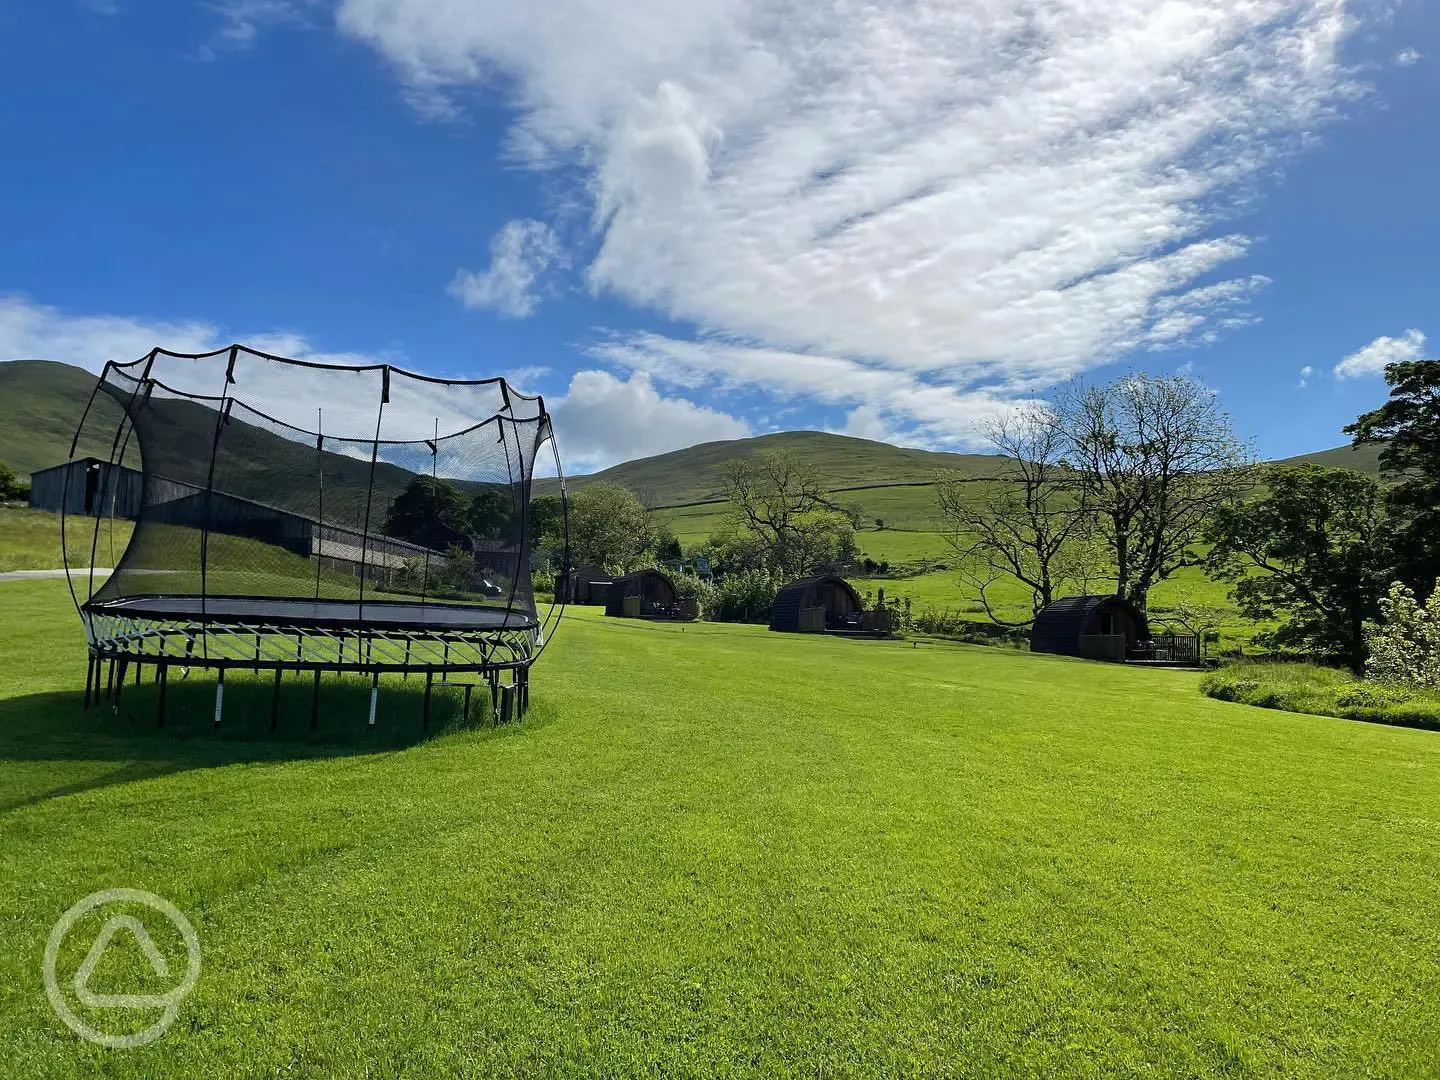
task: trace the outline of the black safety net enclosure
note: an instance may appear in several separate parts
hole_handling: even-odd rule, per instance
[[[214,353],[183,354],[157,349],[133,362],[106,365],[71,446],[110,446],[108,468],[67,471],[67,483],[98,483],[82,500],[95,520],[88,550],[75,550],[73,526],[66,541],[66,569],[89,642],[86,701],[124,685],[127,669],[148,665],[162,692],[171,668],[217,671],[216,717],[219,722],[226,669],[274,670],[277,701],[283,672],[312,672],[317,694],[323,672],[361,672],[372,677],[371,723],[381,674],[422,674],[429,683],[466,673],[483,677],[498,714],[518,717],[528,704],[528,671],[560,614],[553,603],[541,618],[530,578],[535,546],[529,503],[538,461],[560,475],[559,458],[543,398],[520,394],[503,379],[437,380],[388,365],[349,366],[288,359],[236,345]],[[112,543],[116,515],[134,517],[133,535],[121,554]],[[107,577],[90,568],[113,565]]]

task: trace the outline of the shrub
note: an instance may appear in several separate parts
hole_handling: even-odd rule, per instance
[[[1367,631],[1366,641],[1370,655],[1366,665],[1366,674],[1374,679],[1422,688],[1440,688],[1440,581],[1425,605],[1418,604],[1412,590],[1397,581],[1380,601],[1381,623]]]
[[[761,570],[746,570],[726,574],[712,589],[708,608],[702,603],[703,617],[712,621],[768,623],[778,587],[769,574]]]
[[[28,499],[30,492],[30,486],[28,482],[19,477],[14,468],[4,463],[0,463],[0,501]]]
[[[1360,680],[1348,672],[1312,664],[1275,661],[1243,661],[1232,663],[1206,675],[1200,683],[1202,692],[1215,699],[1265,708],[1412,727],[1440,730],[1440,693]]]
[[[677,594],[680,600],[695,600],[699,610],[699,617],[703,619],[711,617],[710,613],[715,606],[716,587],[710,583],[693,574],[672,575]]]
[[[1010,628],[991,623],[978,623],[964,617],[964,613],[945,609],[926,608],[910,615],[907,620],[908,628],[920,633],[941,636],[971,644],[988,645],[997,645],[1028,649],[1028,631],[1023,628]]]

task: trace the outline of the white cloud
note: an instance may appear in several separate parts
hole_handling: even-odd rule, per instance
[[[856,6],[837,0],[549,0],[538,7],[490,0],[343,0],[338,25],[388,58],[411,94],[453,109],[452,91],[487,85],[505,86],[517,111],[510,149],[533,168],[577,168],[591,203],[598,250],[586,273],[592,287],[697,326],[700,338],[752,342],[768,349],[769,381],[806,382],[818,357],[843,358],[865,370],[900,372],[942,397],[974,398],[977,386],[1036,389],[1129,352],[1203,342],[1244,323],[1261,275],[1224,276],[1251,249],[1248,236],[1215,234],[1214,224],[1355,89],[1336,54],[1356,24],[1341,0],[1037,0],[1027,4],[958,0]],[[891,395],[863,403],[894,413],[893,384],[875,380]]]
[[[348,368],[384,364],[408,367],[404,356],[319,350],[307,337],[289,331],[232,336],[202,320],[178,321],[107,315],[76,315],[17,296],[0,296],[0,360],[53,359],[99,372],[109,360],[126,363],[145,356],[156,346],[184,354],[218,351],[237,339],[258,352]],[[745,421],[685,399],[661,395],[647,374],[637,372],[623,380],[604,370],[574,373],[564,394],[546,399],[568,468],[586,470],[707,441],[747,437],[752,431]],[[382,385],[380,372],[335,373],[300,367],[281,367],[246,358],[242,352],[236,368],[237,386],[229,388],[243,404],[303,431],[323,430],[335,451],[368,458],[369,445],[347,446],[337,440],[351,439],[363,444],[374,438]],[[382,439],[415,440],[460,431],[502,409],[499,388],[431,383],[393,375],[379,435]],[[152,374],[165,384],[183,392],[214,396],[226,388],[224,360],[191,361],[160,357]],[[505,375],[518,388],[552,373],[547,367],[517,367]],[[415,462],[392,449],[388,458],[412,468]]]
[[[705,442],[748,437],[753,432],[745,421],[682,398],[667,398],[657,391],[647,373],[635,372],[625,381],[604,370],[576,371],[565,395],[549,404],[567,469],[595,470],[620,461],[657,454]]]
[[[788,352],[719,341],[684,341],[645,332],[598,345],[591,351],[604,360],[674,385],[693,389],[706,388],[722,394],[761,390],[784,402],[803,397],[804,401],[849,408],[846,432],[911,445],[974,446],[976,423],[1014,407],[1015,393],[1003,388],[980,388],[969,391],[926,381],[914,374],[838,357]]]
[[[562,256],[556,234],[544,223],[531,219],[510,220],[492,239],[490,268],[483,272],[459,270],[448,288],[449,293],[470,308],[490,308],[519,319],[533,314],[540,302],[535,288],[541,275]]]
[[[1422,55],[1414,48],[1405,48],[1396,53],[1393,59],[1394,65],[1401,67],[1408,67],[1413,65],[1421,59]]]
[[[1315,368],[1311,365],[1305,365],[1300,370],[1298,383],[1296,388],[1305,388],[1315,373]]]
[[[1401,337],[1379,336],[1362,348],[1344,357],[1334,368],[1334,375],[1339,378],[1356,378],[1371,375],[1382,374],[1386,365],[1391,363],[1423,359],[1426,337],[1420,330],[1411,328]]]
[[[175,353],[208,353],[238,341],[257,351],[288,358],[345,367],[362,367],[385,364],[408,368],[404,356],[321,350],[303,335],[286,331],[232,336],[203,320],[178,321],[109,315],[76,315],[14,295],[0,297],[0,360],[49,358],[99,372],[108,361],[127,363],[146,356],[156,346]],[[383,382],[379,371],[343,375],[297,366],[277,366],[241,354],[236,367],[237,385],[226,388],[224,359],[190,360],[159,356],[151,373],[161,383],[183,393],[205,396],[233,393],[242,404],[303,432],[323,430],[329,438],[367,441],[374,438]],[[441,434],[463,430],[503,408],[498,388],[437,384],[395,376],[391,381],[391,400],[385,405],[380,438],[406,440],[429,438],[438,427]],[[539,378],[545,368],[519,368],[512,376]]]
[[[55,359],[97,372],[110,360],[128,362],[146,354],[158,344],[182,352],[198,352],[218,347],[219,333],[213,324],[196,320],[187,321],[145,320],[127,316],[67,314],[54,307],[36,304],[19,295],[0,296],[0,359]]]

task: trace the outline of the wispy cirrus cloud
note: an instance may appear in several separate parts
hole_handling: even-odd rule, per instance
[[[698,337],[758,344],[793,383],[804,381],[818,356],[901,374],[945,400],[1013,396],[1133,352],[1207,341],[1252,319],[1248,303],[1266,278],[1230,269],[1251,251],[1251,238],[1220,226],[1281,158],[1302,144],[1357,90],[1338,55],[1366,8],[1336,0],[1117,0],[1101,5],[1074,0],[1005,4],[976,0],[909,0],[857,6],[842,0],[549,1],[537,9],[489,0],[343,0],[337,23],[388,59],[409,93],[447,109],[453,92],[484,84],[509,86],[516,112],[510,150],[533,169],[574,168],[592,212],[595,252],[585,272],[591,288],[695,326]],[[876,414],[899,408],[890,382],[883,398],[861,402]],[[700,354],[727,363],[732,354],[707,345]]]
[[[313,26],[317,24],[319,15],[326,10],[325,0],[217,0],[206,5],[219,18],[218,26],[198,51],[198,60],[214,60],[222,51],[248,49],[254,44],[264,29],[275,26]]]
[[[1336,378],[1354,378],[1382,374],[1387,364],[1424,359],[1426,336],[1420,330],[1411,328],[1399,337],[1379,336],[1360,349],[1344,357],[1334,368]]]

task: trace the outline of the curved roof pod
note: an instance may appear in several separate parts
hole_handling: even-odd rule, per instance
[[[1102,596],[1089,595],[1065,598],[1054,602],[1037,614],[1031,629],[1031,652],[1099,659],[1124,659],[1125,649],[1149,637],[1148,621],[1144,612],[1124,598],[1112,595]]]
[[[606,600],[606,615],[661,619],[685,618],[680,609],[680,600],[677,589],[669,576],[655,568],[644,568],[615,579],[610,585]],[[627,599],[630,603],[627,611]]]
[[[819,575],[796,580],[780,589],[772,606],[770,630],[797,632],[803,629],[823,629],[804,625],[802,612],[823,608],[825,628],[835,628],[843,617],[860,613],[864,609],[858,594],[844,579],[831,575]]]

